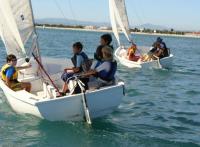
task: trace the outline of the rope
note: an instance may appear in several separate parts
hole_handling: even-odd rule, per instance
[[[47,72],[44,68],[42,64],[40,62],[36,57],[34,54],[35,53],[32,53],[33,57],[34,57],[38,64],[44,72],[52,84],[55,89],[56,89],[59,94],[59,96],[63,96],[62,95],[57,86],[56,86]]]

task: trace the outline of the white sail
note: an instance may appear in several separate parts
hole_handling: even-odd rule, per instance
[[[109,4],[110,16],[111,24],[113,32],[118,43],[120,45],[119,33],[118,32],[117,24],[114,11],[114,6],[113,2],[115,2],[113,0],[109,0]]]
[[[110,9],[110,16],[112,28],[116,38],[117,38],[118,41],[118,37],[119,38],[117,34],[116,36],[116,31],[117,25],[119,26],[122,31],[125,35],[128,40],[128,41],[132,41],[131,40],[129,36],[130,32],[129,31],[129,23],[128,19],[127,14],[125,3],[125,1],[123,0],[111,0],[109,1]],[[120,45],[119,41],[118,42]]]
[[[11,54],[9,53],[15,54],[18,58],[26,56],[28,51],[24,46],[31,35],[34,31],[34,26],[32,14],[31,4],[30,0],[0,0],[0,28],[1,36],[6,48],[7,54]]]

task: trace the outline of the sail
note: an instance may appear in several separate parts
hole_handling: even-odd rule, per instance
[[[15,54],[18,58],[26,56],[29,49],[25,49],[25,45],[27,41],[33,33],[34,32],[33,13],[32,15],[31,1],[29,0],[0,0],[0,34],[6,48],[7,54]]]
[[[118,43],[120,46],[120,41],[119,37],[118,28],[116,20],[114,11],[114,7],[113,0],[109,0],[109,4],[110,16],[111,24],[113,32]]]
[[[130,33],[129,28],[129,23],[127,15],[126,7],[125,2],[125,0],[110,0],[109,3],[110,12],[110,16],[112,28],[116,38],[118,38],[118,36],[116,34],[116,28],[118,28],[118,25],[122,31],[125,35],[128,40],[128,41],[132,41],[131,40],[129,36]],[[119,41],[118,42],[120,45]]]

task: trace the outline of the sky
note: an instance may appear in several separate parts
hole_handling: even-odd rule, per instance
[[[151,24],[164,26],[168,28],[172,28],[178,30],[189,30],[200,31],[200,0],[126,0],[127,11],[129,19],[130,25],[133,26],[149,23]],[[46,18],[66,18],[70,19],[87,21],[100,22],[109,22],[109,11],[108,0],[32,0],[32,4],[35,18],[37,19]]]

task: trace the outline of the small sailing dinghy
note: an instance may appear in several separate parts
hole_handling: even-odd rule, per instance
[[[87,122],[91,124],[91,119],[109,114],[118,107],[124,94],[124,83],[116,80],[115,84],[108,86],[101,87],[98,89],[90,89],[86,91],[83,88],[81,94],[68,94],[65,96],[56,97],[59,94],[57,88],[61,89],[63,83],[60,77],[65,67],[72,65],[71,60],[59,59],[41,58],[39,50],[37,34],[35,30],[33,13],[32,11],[31,0],[0,0],[0,34],[8,55],[12,54],[16,55],[18,60],[17,64],[18,66],[22,65],[31,64],[31,68],[20,71],[18,78],[19,81],[24,82],[30,82],[32,86],[30,93],[24,90],[14,91],[7,86],[0,77],[0,86],[4,93],[7,99],[7,101],[13,110],[18,113],[24,113],[31,114],[38,117],[52,121],[79,121],[86,118]],[[25,63],[25,58],[27,62],[27,56],[30,60],[29,63]],[[80,81],[76,79],[77,84],[81,85]],[[35,58],[31,55],[33,54]]]
[[[129,23],[126,10],[125,0],[109,0],[110,18],[113,32],[115,37],[117,41],[119,46],[115,51],[115,56],[121,64],[130,68],[168,68],[170,67],[172,63],[173,55],[171,54],[168,56],[161,59],[158,59],[150,61],[143,61],[145,62],[139,61],[132,61],[127,58],[128,48],[128,47],[121,44],[119,35],[119,31],[118,26],[120,29],[120,31],[122,31],[130,43],[133,43],[133,41],[132,41],[129,29]],[[152,47],[146,47],[138,46],[136,51],[139,56],[141,56],[147,54],[151,48]]]

